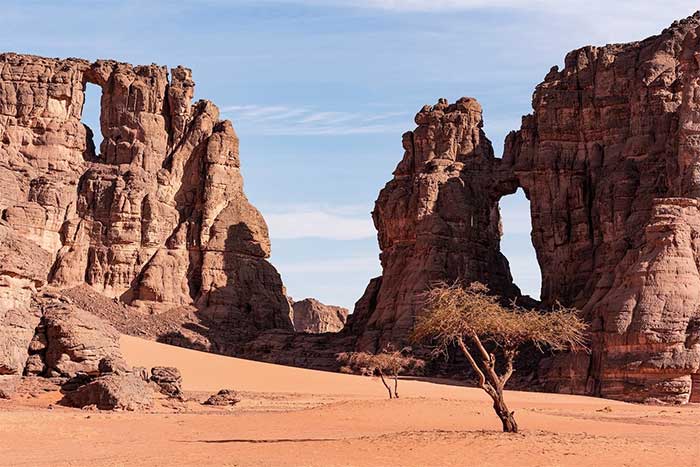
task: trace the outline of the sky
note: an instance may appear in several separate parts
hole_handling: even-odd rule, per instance
[[[370,216],[376,198],[402,156],[401,133],[414,128],[413,116],[423,106],[444,97],[453,101],[464,95],[478,98],[484,108],[485,130],[500,156],[506,133],[519,127],[521,116],[530,112],[532,91],[553,65],[561,66],[566,52],[582,46],[645,39],[700,8],[696,1],[674,0],[663,1],[631,0],[205,0],[97,1],[2,0],[0,35],[1,50],[55,57],[108,58],[139,64],[185,65],[193,70],[197,99],[211,99],[222,111],[222,117],[232,120],[241,141],[241,159],[246,194],[268,221],[272,243],[272,262],[281,273],[289,295],[297,299],[311,297],[352,309],[370,279],[381,273],[376,235]],[[505,233],[501,248],[510,262],[515,282],[529,295],[539,297],[540,273],[530,239],[529,205],[521,191],[500,201]],[[98,130],[99,90],[90,86],[83,121]]]

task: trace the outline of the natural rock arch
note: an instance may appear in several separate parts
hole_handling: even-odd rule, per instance
[[[551,389],[638,401],[688,402],[692,376],[700,366],[699,332],[689,324],[698,318],[700,295],[700,211],[698,197],[700,182],[700,131],[697,126],[700,110],[696,97],[700,86],[700,12],[641,42],[577,49],[566,56],[564,69],[553,68],[533,93],[533,114],[524,117],[521,129],[507,136],[503,159],[495,159],[481,127],[481,109],[473,99],[463,98],[450,106],[444,99],[416,115],[417,129],[404,135],[404,158],[377,200],[374,217],[378,232],[384,276],[373,280],[357,305],[349,327],[359,335],[357,347],[373,349],[388,341],[406,339],[420,305],[419,295],[432,280],[477,280],[487,283],[493,291],[507,297],[518,295],[498,247],[497,219],[488,216],[500,198],[522,186],[531,202],[533,241],[542,273],[542,302],[548,306],[556,301],[581,308],[592,326],[592,357],[569,355],[547,362],[544,377]],[[471,232],[471,212],[478,212],[475,232]]]

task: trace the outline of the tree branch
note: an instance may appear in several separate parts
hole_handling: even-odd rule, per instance
[[[458,337],[457,340],[458,345],[474,370],[476,372],[479,379],[479,387],[485,391],[493,398],[497,397],[496,391],[491,384],[487,382],[485,376],[483,372],[475,360],[472,356],[461,337]]]
[[[472,340],[480,352],[486,368],[487,372],[486,374],[490,380],[493,386],[497,387],[500,383],[500,379],[495,370],[495,357],[491,354],[487,352],[480,339],[476,333],[472,332],[471,336]]]
[[[509,349],[504,349],[503,351],[506,362],[506,369],[503,375],[500,376],[499,381],[499,386],[502,391],[507,382],[513,374],[514,370],[514,360],[517,354],[517,350],[511,348]]]
[[[392,392],[390,387],[387,383],[384,377],[384,375],[381,369],[379,369],[378,372],[381,380],[383,384],[388,391],[389,395],[389,398],[392,399]]]

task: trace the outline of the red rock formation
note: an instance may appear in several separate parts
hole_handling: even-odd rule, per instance
[[[292,329],[281,277],[267,261],[271,249],[266,224],[258,211],[245,198],[239,164],[238,139],[229,121],[220,121],[218,109],[209,101],[191,103],[194,85],[189,69],[131,65],[109,61],[60,60],[5,53],[0,56],[0,214],[16,234],[36,243],[49,253],[53,264],[48,279],[53,286],[65,288],[86,283],[101,293],[157,312],[178,305],[196,305],[209,320],[225,323],[250,337],[260,330],[273,328]],[[87,82],[102,87],[101,133],[105,139],[96,155],[90,130],[80,122]]]
[[[495,212],[499,197],[521,185],[531,203],[532,238],[542,273],[542,300],[546,305],[556,301],[580,307],[592,323],[592,357],[570,356],[548,363],[550,384],[556,389],[635,401],[687,402],[692,391],[697,398],[700,367],[700,309],[697,304],[700,292],[700,232],[697,227],[700,181],[700,12],[648,39],[635,43],[582,48],[567,54],[564,70],[552,69],[533,94],[533,114],[524,117],[521,130],[508,136],[502,161],[486,155],[488,151],[462,141],[481,124],[462,118],[452,122],[449,108],[444,102],[417,115],[418,130],[404,138],[406,153],[392,180],[380,194],[374,214],[382,253],[383,277],[373,282],[357,305],[350,327],[359,335],[358,347],[376,347],[383,339],[404,340],[418,309],[419,294],[431,280],[482,280],[500,294],[513,295],[510,278],[498,251],[498,219],[483,215],[470,222],[471,212]],[[449,165],[467,160],[456,170]],[[472,143],[486,140],[481,133]],[[456,187],[444,181],[457,179]],[[469,162],[485,159],[481,166]],[[451,200],[443,205],[433,200]]]
[[[309,333],[317,333],[338,332],[342,330],[345,325],[349,311],[347,309],[338,306],[326,305],[313,298],[309,298],[292,303],[293,322],[295,331]]]
[[[659,400],[685,403],[689,397],[691,376],[700,366],[700,347],[696,329],[700,314],[696,303],[700,285],[697,220],[698,213],[700,142],[698,91],[700,87],[700,14],[674,24],[657,36],[636,43],[583,48],[567,54],[564,70],[552,69],[533,96],[534,113],[524,118],[522,130],[509,136],[503,164],[511,166],[531,202],[533,240],[543,275],[542,299],[548,304],[556,300],[582,308],[593,324],[593,355],[584,376],[580,370],[572,372],[578,381],[568,385],[575,391],[635,401]]]
[[[417,129],[403,135],[404,156],[394,172],[394,177],[381,192],[375,206],[373,217],[378,234],[383,272],[381,281],[372,281],[364,297],[357,303],[350,327],[360,334],[358,348],[375,352],[389,342],[405,343],[421,304],[420,294],[433,282],[462,280],[468,282],[479,280],[509,296],[516,296],[519,292],[512,282],[508,264],[499,249],[501,229],[498,201],[507,189],[498,170],[499,160],[494,157],[492,145],[483,132],[482,108],[473,98],[463,98],[451,106],[443,99],[433,107],[426,106],[416,116]]]
[[[0,374],[22,375],[26,362],[29,357],[28,348],[42,314],[31,307],[32,296],[38,286],[43,285],[50,265],[50,255],[32,242],[21,237],[4,222],[0,220]]]

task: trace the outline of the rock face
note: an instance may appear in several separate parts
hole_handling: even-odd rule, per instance
[[[308,298],[292,304],[294,330],[298,332],[315,333],[338,332],[344,328],[349,311],[345,308],[330,305],[326,305],[313,298]]]
[[[567,54],[564,70],[552,69],[533,96],[534,113],[524,118],[522,130],[509,136],[503,163],[512,169],[531,202],[533,240],[543,276],[542,299],[547,304],[556,300],[582,308],[592,323],[592,360],[574,391],[635,401],[687,402],[691,389],[691,375],[699,371],[700,355],[698,295],[700,291],[698,228],[697,224],[700,177],[700,103],[697,98],[700,91],[700,13],[640,43],[583,48]]]
[[[405,157],[377,201],[374,217],[379,234],[383,276],[372,281],[357,305],[350,327],[359,336],[358,348],[377,348],[384,340],[405,340],[419,306],[419,294],[431,280],[480,280],[505,297],[516,293],[498,249],[497,199],[521,186],[531,203],[532,239],[542,273],[542,300],[546,306],[556,301],[581,308],[592,325],[592,356],[565,356],[548,364],[548,380],[553,389],[635,401],[685,402],[700,397],[700,306],[700,248],[698,223],[700,186],[700,12],[655,36],[640,42],[578,49],[566,55],[564,70],[552,69],[533,94],[533,114],[524,117],[521,129],[508,135],[502,160],[492,158],[480,128],[480,111],[471,99],[449,106],[444,101],[417,114],[418,129],[404,136]]]
[[[50,265],[50,255],[34,243],[19,236],[7,223],[0,221],[0,375],[13,374],[22,375],[28,356],[28,346],[33,337],[41,315],[31,305],[32,294],[36,291],[36,286],[43,284]]]
[[[156,312],[178,305],[194,305],[210,320],[234,328],[240,335],[251,337],[264,328],[292,329],[284,289],[278,273],[266,260],[271,252],[267,228],[262,216],[245,198],[239,165],[238,139],[229,121],[220,121],[218,108],[208,101],[191,102],[195,90],[190,70],[181,67],[137,66],[111,61],[62,60],[4,53],[0,57],[0,217],[3,221],[0,238],[7,238],[7,231],[48,251],[49,269],[41,277],[55,287],[65,288],[86,284],[102,294]],[[94,146],[92,130],[80,122],[88,83],[102,88],[100,127],[104,139],[98,152]]]
[[[509,296],[517,296],[519,292],[512,282],[507,261],[499,249],[501,229],[498,199],[507,191],[515,192],[516,186],[508,187],[500,179],[499,160],[495,158],[491,144],[483,132],[482,108],[475,99],[463,98],[453,105],[442,99],[433,107],[426,106],[416,116],[417,129],[403,135],[404,156],[394,172],[394,177],[380,193],[372,215],[378,234],[383,272],[381,280],[374,280],[356,306],[351,325],[360,335],[358,346],[361,350],[377,351],[390,341],[405,344],[421,304],[420,294],[433,282],[463,280],[468,282],[479,280]]]

